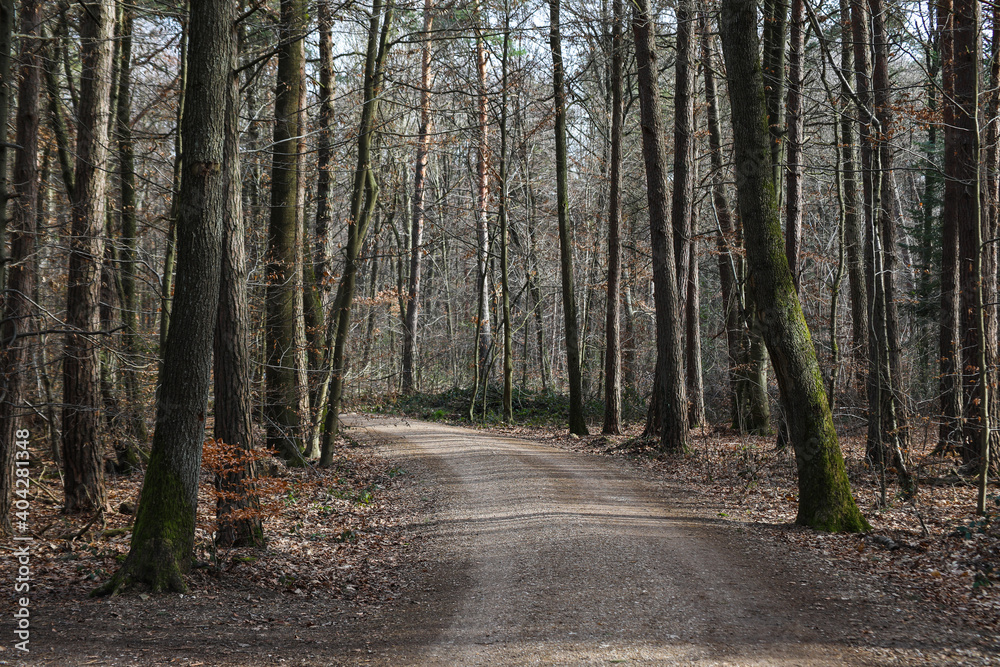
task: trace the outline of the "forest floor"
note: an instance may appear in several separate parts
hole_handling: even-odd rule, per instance
[[[10,612],[0,618],[0,664],[104,665],[565,664],[1000,664],[1000,516],[975,517],[974,490],[949,475],[947,461],[921,459],[922,475],[936,482],[922,487],[914,504],[894,499],[880,508],[877,480],[861,465],[858,439],[844,438],[852,484],[874,531],[866,535],[824,535],[795,526],[795,465],[789,452],[775,451],[772,439],[739,437],[726,431],[697,433],[692,454],[665,458],[625,437],[571,437],[552,428],[467,429],[398,418],[355,418],[335,466],[325,470],[272,468],[266,507],[266,549],[213,550],[211,477],[206,474],[199,519],[198,560],[185,595],[131,595],[93,600],[87,594],[108,577],[128,550],[128,530],[140,476],[111,478],[112,513],[98,519],[58,514],[59,482],[39,467],[30,509],[31,653],[18,652]],[[0,578],[14,609],[15,542],[0,541]]]

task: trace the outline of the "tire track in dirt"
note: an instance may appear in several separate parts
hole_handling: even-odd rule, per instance
[[[387,452],[421,480],[436,509],[425,526],[427,575],[419,596],[380,620],[375,663],[446,665],[610,664],[718,664],[765,665],[886,664],[893,650],[915,651],[900,608],[872,590],[855,591],[847,581],[791,564],[776,551],[741,533],[738,524],[699,515],[681,489],[651,481],[607,459],[472,430],[410,420],[352,417],[349,422],[363,438],[384,441]],[[921,655],[938,665],[945,658],[922,649]]]

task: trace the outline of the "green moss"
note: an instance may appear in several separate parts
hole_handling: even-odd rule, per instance
[[[152,592],[186,592],[187,588],[183,577],[190,569],[194,539],[195,509],[187,500],[183,483],[179,476],[170,469],[162,454],[153,454],[144,482],[129,553],[125,562],[110,580],[92,592],[92,596],[116,595],[133,590],[148,590]]]

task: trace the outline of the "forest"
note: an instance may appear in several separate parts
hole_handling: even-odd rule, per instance
[[[253,546],[265,543],[257,475],[271,455],[290,467],[331,467],[344,443],[341,419],[348,411],[418,405],[417,413],[491,425],[554,419],[576,437],[599,431],[666,455],[691,453],[712,430],[763,437],[795,459],[796,523],[826,532],[864,532],[871,527],[855,500],[841,444],[845,433],[863,434],[863,466],[877,478],[881,505],[911,501],[924,491],[917,452],[946,460],[970,512],[987,513],[999,447],[997,245],[1000,208],[1000,6],[971,0],[587,0],[422,0],[81,0],[0,0],[0,202],[0,296],[0,532],[16,536],[41,466],[60,479],[62,513],[99,518],[109,506],[108,481],[126,475],[142,479],[128,554],[98,592],[183,591],[194,557],[199,485],[210,458],[216,497],[215,545]]]

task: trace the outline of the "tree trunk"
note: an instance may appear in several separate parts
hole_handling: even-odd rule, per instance
[[[853,499],[811,339],[784,254],[776,189],[769,169],[770,147],[756,24],[754,0],[723,0],[720,30],[729,83],[733,124],[738,205],[745,232],[750,289],[787,410],[785,417],[796,458],[799,492],[797,523],[828,531],[863,531],[869,528]]]
[[[694,93],[693,89],[695,44],[694,27],[696,17],[693,8],[693,0],[679,0],[676,7],[677,31],[674,92],[673,161],[671,212],[671,222],[678,293],[683,303],[689,280],[689,246],[691,234],[694,188],[693,162],[694,120]],[[684,321],[686,312],[681,308],[682,327],[686,328]]]
[[[944,216],[953,215],[959,236],[959,319],[962,369],[963,425],[961,454],[964,463],[968,464],[980,460],[980,434],[986,422],[982,417],[987,414],[984,387],[985,368],[981,362],[983,351],[980,334],[982,268],[981,251],[982,237],[979,164],[980,146],[978,117],[981,41],[979,1],[973,0],[955,0],[952,32],[954,89],[952,95],[945,99],[945,106],[951,107],[954,124],[945,139],[945,154],[953,159],[946,164],[946,182],[957,196],[953,201],[946,195]]]
[[[271,203],[267,250],[266,329],[266,373],[265,416],[267,427],[267,447],[295,465],[303,465],[305,461],[301,453],[298,372],[299,365],[296,327],[300,313],[296,303],[299,282],[301,253],[297,251],[297,216],[299,107],[303,51],[302,44],[306,29],[305,0],[281,0],[282,47],[278,55],[278,68],[275,95],[275,116],[271,181]]]
[[[0,119],[2,130],[0,134],[0,292],[7,286],[6,280],[7,264],[12,259],[6,256],[8,218],[6,213],[10,187],[8,180],[8,122],[10,111],[10,101],[13,89],[11,78],[11,64],[10,60],[15,21],[14,0],[0,0]],[[6,515],[2,521],[7,521]]]
[[[780,203],[781,167],[781,152],[784,130],[782,119],[782,102],[785,83],[785,39],[789,12],[788,0],[762,0],[763,22],[762,40],[764,92],[770,139],[770,160],[772,179]]]
[[[333,457],[333,439],[339,432],[339,417],[346,363],[346,349],[350,328],[350,312],[355,292],[359,254],[366,237],[378,195],[378,186],[371,165],[374,124],[378,109],[378,99],[384,75],[384,65],[389,47],[388,33],[391,27],[394,7],[392,0],[383,9],[382,0],[373,0],[369,25],[364,72],[363,104],[358,136],[358,153],[351,198],[344,271],[334,304],[334,339],[327,342],[334,350],[331,365],[331,382],[329,405],[326,413],[320,465],[331,465]]]
[[[180,88],[176,109],[176,127],[174,147],[173,173],[171,190],[172,198],[166,238],[166,246],[161,283],[161,290],[159,348],[162,368],[162,357],[166,339],[169,330],[174,291],[177,249],[177,237],[176,224],[181,204],[180,194],[183,158],[183,139],[181,130],[187,86],[188,58],[188,20],[190,0],[183,0],[183,8],[181,20],[181,34],[179,51],[180,63],[180,71],[178,77]]]
[[[508,79],[510,35],[510,14],[509,7],[505,5],[503,42],[501,60],[502,76],[500,134],[501,139],[499,165],[499,212],[501,255],[501,284],[503,335],[503,386],[502,403],[503,419],[508,423],[513,422],[512,399],[513,367],[511,307],[508,264],[509,254],[507,197],[508,179]]]
[[[962,376],[960,364],[959,303],[959,241],[958,208],[962,196],[963,184],[946,175],[958,173],[961,167],[957,162],[959,156],[946,148],[958,144],[955,106],[947,101],[954,99],[956,69],[953,28],[953,0],[938,0],[938,26],[941,33],[941,46],[944,141],[944,164],[945,182],[941,225],[942,231],[940,335],[939,339],[941,418],[938,449],[958,448],[962,439]]]
[[[216,545],[226,547],[258,547],[264,544],[259,498],[255,484],[256,470],[253,454],[250,325],[245,239],[246,229],[242,203],[242,176],[239,155],[239,77],[235,70],[237,55],[233,48],[232,70],[229,76],[226,110],[223,167],[222,177],[225,190],[225,208],[223,216],[222,249],[218,311],[214,340],[214,434],[218,446],[227,447],[226,454],[232,453],[222,470],[216,470]]]
[[[989,81],[987,87],[990,92],[985,109],[985,117],[988,121],[985,130],[986,157],[982,176],[985,192],[985,214],[981,213],[981,218],[984,222],[982,270],[984,314],[986,367],[991,374],[986,385],[990,388],[988,405],[991,431],[990,470],[995,470],[1000,456],[1000,431],[997,427],[997,417],[1000,413],[1000,391],[997,391],[998,331],[998,244],[992,241],[1000,236],[1000,145],[1000,121],[998,117],[1000,78],[1000,6],[994,5],[992,9],[992,27]]]
[[[908,439],[906,408],[902,393],[899,333],[894,283],[896,270],[896,217],[893,192],[892,149],[889,141],[894,124],[888,68],[889,53],[882,0],[869,0],[874,58],[873,85],[876,122],[875,149],[879,153],[872,158],[878,169],[871,177],[878,182],[873,184],[873,220],[866,242],[871,247],[865,251],[869,258],[870,324],[874,335],[869,341],[869,411],[868,456],[878,463],[887,462],[896,468],[904,494],[915,492],[903,453]]]
[[[132,9],[120,6],[120,46],[117,112],[118,151],[120,175],[120,225],[121,247],[119,262],[122,319],[124,327],[123,338],[125,362],[121,369],[129,410],[128,432],[134,444],[126,449],[131,454],[135,446],[145,446],[148,436],[139,391],[139,372],[142,362],[140,357],[144,347],[140,333],[137,315],[139,308],[136,291],[135,271],[137,252],[136,188],[131,123],[131,61],[133,16]]]
[[[566,102],[560,24],[560,0],[549,0],[550,18],[550,46],[552,51],[555,122],[557,199],[561,275],[569,389],[569,429],[572,434],[586,435],[588,431],[584,415],[581,364],[579,348],[579,336],[573,272],[573,233],[569,218],[567,137],[566,122]]]
[[[791,13],[788,58],[788,85],[786,107],[787,158],[786,195],[785,249],[796,290],[800,290],[801,268],[799,264],[802,240],[802,163],[804,118],[802,110],[802,87],[804,80],[803,67],[805,40],[804,0],[791,0]]]
[[[694,25],[696,19],[693,7],[693,0],[680,0],[677,4],[677,37],[676,44],[673,134],[674,142],[673,167],[673,189],[671,203],[671,218],[678,294],[682,304],[680,312],[682,329],[689,337],[693,323],[688,322],[691,307],[689,291],[691,284],[691,240],[693,229],[694,166],[693,162],[694,140],[694,106],[693,93],[695,33]],[[697,398],[690,392],[696,383],[694,373],[701,373],[685,365],[689,421],[695,418]],[[689,338],[683,343],[688,363],[696,351],[700,356],[700,348],[694,349],[692,342]]]
[[[425,207],[425,185],[430,141],[431,119],[430,112],[432,79],[431,64],[431,54],[433,19],[433,0],[424,0],[424,18],[421,55],[420,126],[418,133],[415,164],[410,239],[410,269],[408,293],[403,330],[402,371],[402,393],[407,394],[414,392],[414,369],[421,290],[421,277]]]
[[[840,120],[844,207],[844,236],[851,301],[853,358],[856,366],[861,367],[862,360],[867,360],[868,330],[868,312],[867,283],[864,271],[862,225],[864,218],[859,213],[855,134],[855,117],[852,103],[848,101],[852,92],[849,85],[854,66],[853,42],[850,26],[850,0],[840,0],[842,38],[840,67],[844,76],[841,87],[842,103],[842,115]]]
[[[103,167],[108,157],[114,11],[111,0],[101,0],[85,4],[80,30],[82,74],[81,79],[76,151],[77,159],[71,202],[72,228],[70,246],[66,325],[73,332],[66,335],[64,370],[64,395],[62,447],[65,470],[65,512],[72,512],[105,508],[106,496],[98,433],[101,404],[98,348],[91,333],[99,328],[99,298],[104,244],[102,235],[105,223],[107,180]]]
[[[0,444],[0,535],[13,532],[10,520],[12,499],[16,491],[18,499],[26,499],[29,483],[27,477],[29,459],[27,450],[26,423],[20,423],[30,340],[25,334],[32,330],[33,305],[31,300],[35,293],[36,275],[32,256],[36,250],[39,195],[39,177],[37,165],[39,118],[39,100],[41,88],[41,53],[39,0],[22,0],[20,15],[20,57],[15,159],[13,175],[13,203],[10,230],[11,253],[6,286],[0,306]],[[24,443],[25,449],[19,447],[18,442]]]
[[[726,197],[718,98],[714,74],[715,62],[713,39],[707,25],[702,28],[702,41],[710,150],[711,154],[713,203],[719,226],[717,244],[720,278],[726,325],[732,408],[732,426],[738,433],[770,434],[770,414],[765,375],[766,359],[759,333],[752,331],[752,305],[747,302],[744,286],[745,278],[745,263],[742,250],[742,232],[734,223],[729,202]]]
[[[489,302],[489,278],[488,274],[489,252],[489,237],[487,216],[489,193],[487,90],[486,83],[486,54],[481,28],[477,23],[476,29],[477,114],[476,179],[477,196],[476,207],[476,227],[478,246],[477,254],[478,276],[478,292],[477,297],[482,306],[479,310],[477,326],[478,330],[478,343],[476,363],[476,382],[488,385],[488,376],[489,354],[492,344],[492,335]],[[476,3],[476,21],[480,21],[478,3]]]
[[[333,66],[332,18],[330,14],[329,0],[321,0],[318,4],[319,51],[320,55],[319,70],[320,83],[319,90],[320,102],[317,155],[316,229],[314,276],[325,292],[329,292],[331,279],[329,263],[330,236],[333,219],[331,200],[333,160],[333,135],[335,87],[335,78]]]
[[[632,28],[635,41],[643,145],[652,246],[653,275],[655,288],[656,332],[657,358],[653,390],[646,430],[648,435],[659,432],[660,446],[664,451],[686,451],[689,436],[683,360],[681,345],[680,303],[672,235],[667,232],[667,208],[666,159],[659,105],[658,73],[654,26],[649,0],[641,0],[633,7]],[[658,423],[657,432],[650,427]]]
[[[227,201],[226,182],[223,173],[226,107],[235,49],[234,4],[225,0],[192,0],[190,31],[191,65],[182,128],[185,148],[181,194],[184,203],[177,221],[178,241],[178,263],[175,307],[166,344],[152,449],[135,520],[129,554],[121,568],[97,593],[113,594],[142,585],[154,591],[186,591],[183,576],[192,564],[199,477],[211,373],[213,336],[218,309],[224,220]]]
[[[621,329],[620,325],[621,253],[620,227],[621,223],[622,152],[623,116],[622,102],[623,90],[623,50],[622,23],[624,19],[623,0],[614,0],[611,39],[611,75],[610,79],[612,112],[608,228],[608,266],[607,270],[605,380],[605,411],[602,433],[616,435],[621,434]]]

